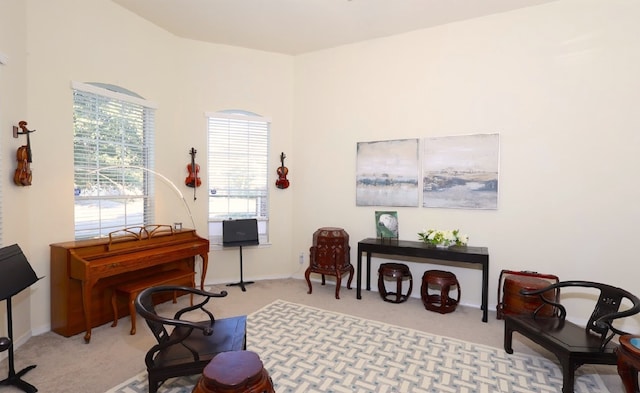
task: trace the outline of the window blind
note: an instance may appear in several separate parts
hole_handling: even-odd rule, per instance
[[[144,100],[126,93],[116,87],[111,90],[87,84],[73,83],[74,147],[75,234],[77,239],[106,236],[113,231],[132,226],[154,223],[154,178],[146,169],[153,169],[153,143],[155,111],[152,104],[147,104]]]
[[[209,236],[212,244],[222,244],[222,221],[229,219],[254,218],[258,220],[260,243],[268,243],[268,159],[270,120],[247,112],[237,111],[208,113],[208,167],[209,205]]]

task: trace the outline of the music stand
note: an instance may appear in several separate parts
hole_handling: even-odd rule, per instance
[[[246,285],[255,283],[252,281],[243,281],[243,260],[242,247],[249,245],[258,245],[259,243],[257,223],[257,219],[239,219],[237,220],[227,220],[223,221],[223,247],[239,247],[240,257],[240,282],[229,284],[226,286],[239,286],[243,292],[246,292],[245,284]]]
[[[39,280],[17,243],[0,249],[0,300],[6,300],[7,314],[7,327],[9,339],[13,344],[12,314],[11,298],[23,290],[29,287]],[[28,393],[33,393],[38,391],[36,387],[22,380],[21,377],[27,372],[36,367],[36,365],[31,365],[16,373],[14,365],[14,349],[12,343],[8,349],[8,359],[9,368],[8,377],[0,382],[0,385],[13,385]]]

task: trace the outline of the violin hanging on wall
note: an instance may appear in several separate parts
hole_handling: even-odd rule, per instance
[[[189,154],[191,155],[191,163],[187,165],[187,169],[190,175],[185,179],[185,184],[189,187],[194,188],[194,202],[196,199],[196,188],[202,185],[201,179],[197,176],[200,169],[199,165],[195,163],[195,156],[197,151],[192,147]]]
[[[290,183],[288,179],[286,177],[288,173],[288,168],[284,166],[284,160],[286,157],[284,153],[282,152],[280,156],[281,164],[281,166],[277,168],[278,179],[275,184],[277,188],[281,189],[285,189],[289,187]]]
[[[27,138],[27,144],[22,146],[17,149],[17,168],[14,174],[14,184],[21,186],[30,186],[32,182],[32,172],[30,166],[32,162],[32,155],[30,141],[30,133],[35,132],[35,130],[28,130],[26,126],[28,122],[24,121],[20,121],[18,127],[14,126],[13,129],[13,135],[15,139],[20,135],[26,134]],[[18,131],[18,128],[22,129],[22,132]]]

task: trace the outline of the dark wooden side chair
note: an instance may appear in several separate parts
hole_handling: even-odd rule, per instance
[[[506,353],[513,354],[512,339],[514,331],[519,333],[553,353],[559,359],[563,374],[563,393],[570,393],[574,391],[574,371],[583,364],[598,364],[617,365],[615,350],[618,345],[610,340],[616,335],[627,334],[612,325],[615,320],[637,314],[640,310],[640,299],[626,290],[600,283],[584,281],[562,281],[544,288],[533,290],[520,290],[521,295],[538,295],[543,303],[531,314],[524,315],[512,314],[505,315],[504,346]],[[593,288],[599,290],[599,296],[587,324],[584,328],[566,320],[566,308],[554,300],[560,289],[566,287]],[[544,317],[537,314],[546,304],[551,305],[554,309],[553,315]],[[621,305],[626,298],[630,303],[630,307],[620,312]]]
[[[139,315],[143,317],[158,342],[146,353],[145,360],[147,368],[150,393],[155,393],[160,385],[168,378],[200,374],[208,363],[216,355],[223,352],[246,350],[246,316],[240,316],[221,319],[216,319],[213,314],[204,307],[211,298],[221,298],[227,296],[227,292],[211,293],[194,288],[182,286],[159,286],[148,288],[140,292],[135,300],[136,309]],[[172,317],[162,316],[155,309],[153,298],[155,294],[166,293],[174,294],[174,291],[202,296],[203,300],[198,303],[180,310]],[[194,322],[182,318],[195,310],[205,314],[205,320]],[[196,297],[194,302],[200,299]]]

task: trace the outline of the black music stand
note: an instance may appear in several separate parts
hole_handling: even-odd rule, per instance
[[[257,219],[240,219],[236,220],[227,220],[223,221],[223,247],[239,247],[240,257],[240,281],[236,283],[227,284],[227,286],[239,286],[244,293],[246,290],[245,285],[252,284],[255,282],[251,281],[243,281],[243,260],[242,247],[249,245],[258,245],[259,241],[258,234]]]
[[[8,349],[8,360],[9,368],[8,377],[0,382],[0,385],[13,385],[28,393],[33,393],[39,391],[36,387],[22,380],[21,377],[27,372],[36,367],[36,365],[31,365],[16,373],[14,366],[14,357],[13,338],[11,298],[23,290],[29,287],[39,280],[17,243],[0,249],[0,300],[6,300],[7,308],[7,325],[9,339],[11,343]]]

